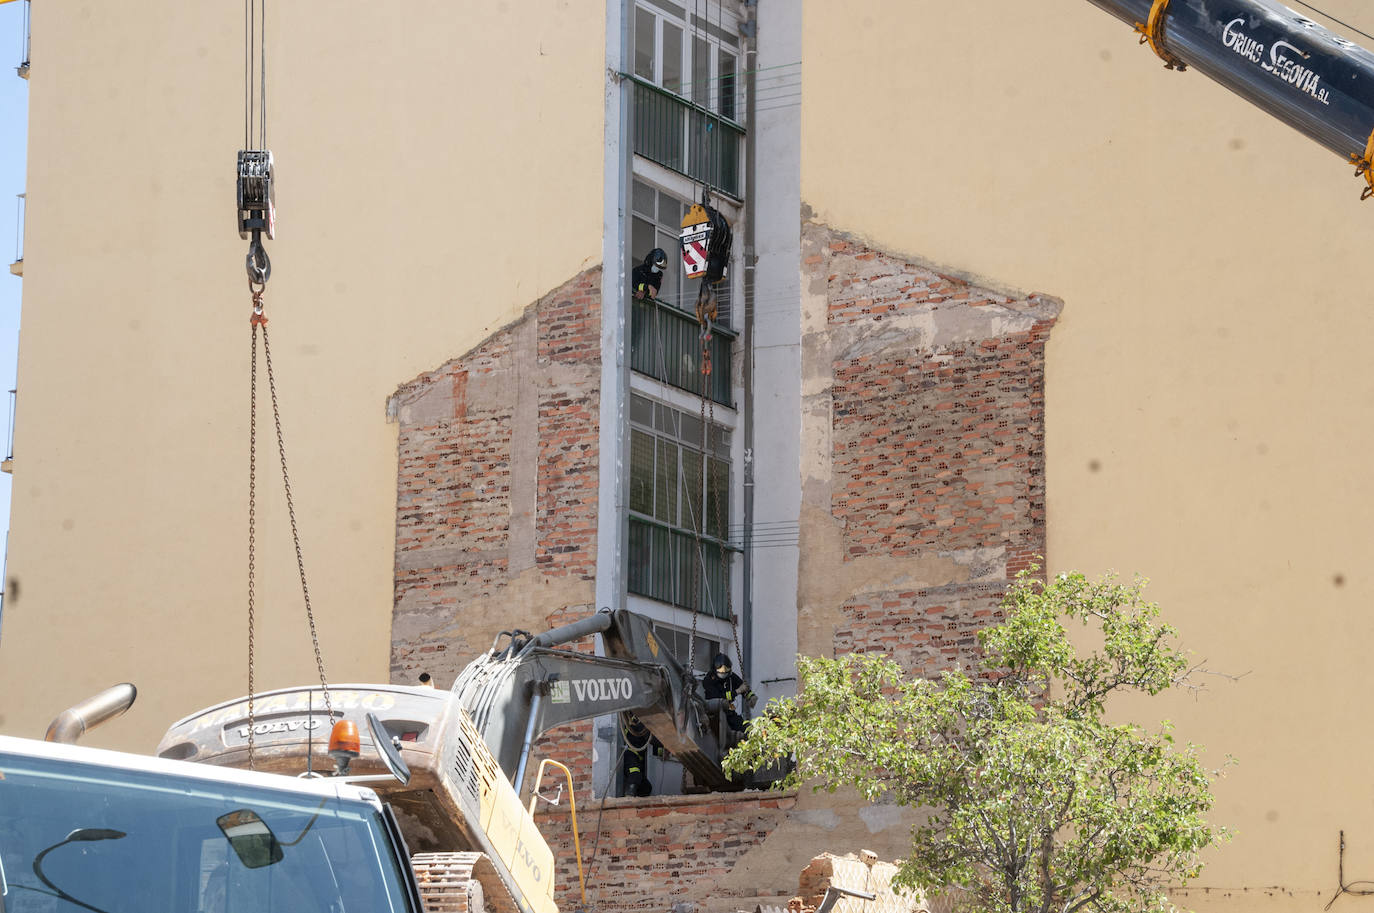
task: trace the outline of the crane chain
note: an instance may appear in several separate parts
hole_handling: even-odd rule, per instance
[[[712,489],[712,498],[717,519],[724,517],[720,486],[710,486],[710,429],[714,424],[714,400],[711,394],[711,378],[713,370],[711,351],[712,332],[710,327],[719,314],[714,285],[703,278],[698,294],[696,311],[700,329],[702,386],[701,390],[702,482]],[[733,602],[728,565],[728,527],[717,541],[724,580],[726,617],[731,625],[736,660],[742,675],[744,667],[737,620],[733,611]],[[697,525],[696,540],[701,575],[705,583],[705,570],[703,533],[707,527],[706,504],[703,497],[703,515]],[[689,651],[689,670],[694,660],[698,617],[696,585],[697,577],[694,573],[692,628]]]
[[[255,594],[256,456],[257,375],[258,330],[261,326],[262,343],[284,491],[298,571],[315,661],[325,703],[326,715],[332,726],[333,718],[332,703],[309,592],[289,473],[274,373],[272,365],[269,336],[262,298],[265,289],[250,282],[254,310],[250,319],[252,330],[252,354],[250,364],[250,457],[249,512],[249,590],[248,594],[249,626],[249,664],[248,729],[249,767],[253,770],[254,758],[255,701],[254,690],[255,661],[254,622]]]
[[[250,383],[250,445],[248,531],[248,585],[247,589],[248,627],[248,695],[247,702],[248,724],[247,732],[248,756],[248,769],[255,770],[255,572],[256,482],[257,340],[258,318],[261,313],[261,299],[262,289],[254,289],[253,293],[254,313],[252,324]]]

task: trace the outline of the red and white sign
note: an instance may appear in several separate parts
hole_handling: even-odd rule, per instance
[[[706,221],[682,227],[680,236],[683,261],[689,278],[697,278],[705,274],[707,261],[707,245],[711,230],[710,221]]]

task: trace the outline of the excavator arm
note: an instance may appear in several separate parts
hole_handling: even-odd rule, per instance
[[[697,694],[693,678],[654,636],[650,620],[625,610],[600,613],[539,635],[506,631],[489,652],[466,666],[452,689],[502,768],[510,775],[517,791],[521,790],[531,745],[545,732],[564,723],[615,713],[633,712],[668,751],[680,761],[698,784],[717,790],[735,788],[719,767],[720,747],[715,734],[706,723],[706,704]],[[608,655],[602,656],[556,648],[601,633]]]

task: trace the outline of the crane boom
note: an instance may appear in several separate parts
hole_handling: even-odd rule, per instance
[[[1358,167],[1369,183],[1365,196],[1374,194],[1374,176],[1368,167],[1374,148],[1374,53],[1333,33],[1285,6],[1264,0],[1088,0],[1093,4],[1137,29],[1166,62],[1175,68],[1192,67]]]

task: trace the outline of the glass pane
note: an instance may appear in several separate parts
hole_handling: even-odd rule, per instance
[[[627,587],[629,592],[647,596],[654,597],[651,538],[651,528],[645,523],[632,517],[629,522],[628,561]]]
[[[672,601],[679,606],[691,606],[697,577],[694,541],[692,537],[679,533],[672,533],[671,537],[673,556],[674,585]]]
[[[634,38],[635,54],[634,71],[635,75],[650,81],[654,80],[654,54],[656,39],[655,32],[656,18],[651,12],[637,7],[635,11]]]
[[[729,463],[712,458],[709,462],[708,482],[707,533],[720,539],[728,539],[729,507]]]
[[[715,640],[699,640],[696,655],[693,661],[693,669],[703,674],[709,673],[710,665],[714,656],[722,651],[720,642]]]
[[[728,556],[724,550],[714,543],[703,541],[700,556],[699,575],[701,579],[700,584],[699,609],[718,618],[727,618],[729,614],[724,583],[725,579],[725,569]]]
[[[682,465],[681,480],[682,478],[681,501],[682,516],[679,526],[696,531],[702,529],[703,503],[702,455],[696,451],[683,448],[681,455]]]
[[[691,99],[698,104],[704,106],[709,106],[710,64],[710,46],[707,41],[701,38],[693,38]]]
[[[717,297],[717,321],[721,326],[732,327],[733,289],[733,283],[728,275],[728,266],[727,268],[727,277],[716,285]]]
[[[711,387],[710,394],[716,402],[729,405],[730,401],[731,353],[730,339],[722,335],[714,335],[711,342],[713,364],[714,368],[711,380]]]
[[[694,449],[699,450],[702,445],[702,423],[699,416],[684,414],[679,427],[682,441],[691,445]]]
[[[680,93],[682,77],[682,54],[683,46],[681,29],[665,20],[663,27],[662,66],[662,86],[670,91]]]
[[[670,232],[676,237],[680,230],[683,216],[687,205],[670,194],[660,191],[658,195],[658,221],[661,227]]]
[[[736,60],[734,56],[721,50],[719,54],[719,111],[722,116],[732,119],[736,119],[735,91],[735,74]]]
[[[710,445],[709,449],[712,456],[728,461],[731,438],[731,432],[727,427],[712,424],[709,429]]]
[[[654,516],[662,522],[678,525],[677,497],[678,448],[669,442],[658,440],[657,491]]]
[[[655,200],[656,192],[652,187],[640,181],[634,180],[632,188],[632,208],[635,213],[647,216],[652,219],[655,213]]]
[[[668,255],[668,264],[665,269],[660,299],[676,306],[681,306],[683,283],[683,267],[680,252],[680,243],[677,233],[660,230],[657,238],[658,244]]]
[[[632,423],[638,424],[647,427],[652,427],[653,402],[643,397],[632,394],[630,419]]]
[[[629,510],[648,515],[653,515],[654,487],[654,439],[650,434],[632,430],[630,454],[630,483]]]
[[[632,272],[634,267],[640,265],[648,254],[656,245],[657,236],[654,227],[651,222],[637,216],[632,218],[630,260],[628,267]]]

